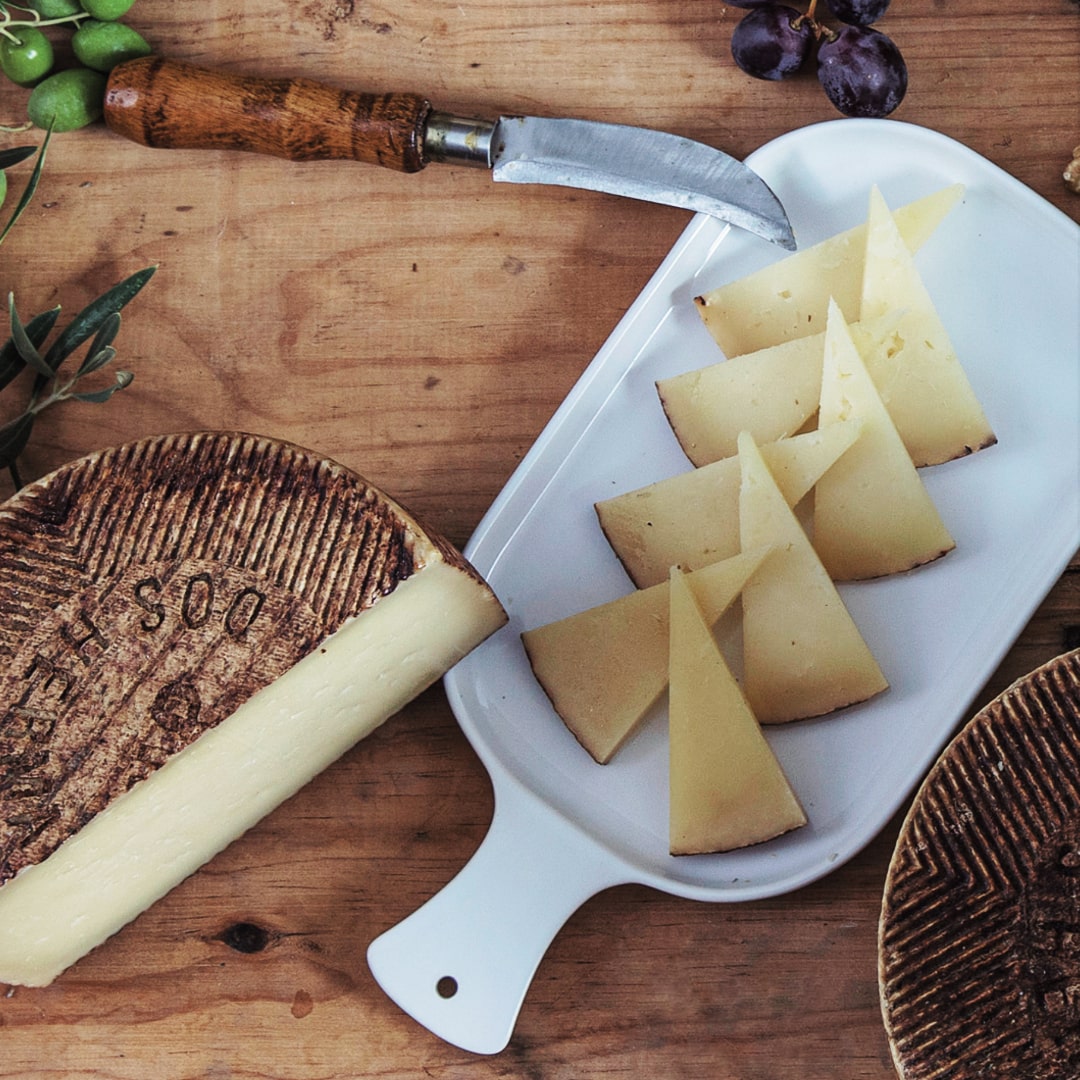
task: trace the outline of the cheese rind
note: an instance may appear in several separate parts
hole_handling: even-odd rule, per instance
[[[807,823],[806,815],[714,639],[710,625],[696,601],[696,591],[681,572],[673,569],[670,585],[669,796],[669,845],[672,855],[687,855],[730,850],[766,841]]]
[[[860,319],[861,294],[866,227],[863,223],[786,257],[736,281],[707,292],[695,299],[700,317],[728,359],[824,330],[829,298],[835,299],[850,323]],[[963,194],[963,185],[953,185],[897,209],[896,221],[909,251],[918,251]]]

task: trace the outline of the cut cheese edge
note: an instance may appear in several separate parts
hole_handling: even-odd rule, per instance
[[[606,765],[661,697],[668,681],[669,585],[667,580],[521,634],[531,668],[559,717],[583,747],[598,763]],[[695,590],[711,624],[725,613],[766,554],[764,550],[742,552],[692,574]]]
[[[403,508],[348,470],[289,445],[249,436],[205,433],[149,439],[83,459],[26,488],[0,508],[0,594],[20,602],[3,605],[0,743],[8,764],[0,804],[0,982],[41,986],[118,930],[409,701],[507,619],[492,591],[452,546],[422,528]]]
[[[669,793],[669,838],[671,855],[685,855],[727,851],[766,841],[806,824],[807,818],[762,730],[715,641],[710,625],[698,605],[695,591],[681,572],[674,569],[670,584]]]
[[[787,342],[663,379],[655,384],[666,416],[683,451],[696,467],[736,455],[738,433],[748,430],[760,445],[797,433],[815,415],[818,405],[824,325],[820,334]]]
[[[695,301],[700,317],[728,359],[823,331],[830,298],[836,299],[849,322],[862,318],[860,312],[866,225],[862,223],[728,284],[700,295]],[[897,209],[895,219],[909,251],[916,252],[926,241],[963,194],[963,185],[952,185]]]
[[[879,577],[908,570],[939,558],[956,546],[912,461],[862,359],[837,304],[832,306],[828,317],[819,420],[822,428],[857,417],[863,424],[860,440],[819,482],[814,492],[813,545],[832,579],[840,581]]]
[[[851,328],[876,386],[916,466],[934,465],[996,444],[996,438],[895,220],[876,187],[870,197],[859,325]]]
[[[740,523],[743,546],[771,545],[773,550],[743,590],[743,689],[754,712],[762,724],[780,723],[822,715],[870,698],[886,689],[889,684],[805,532],[783,495],[752,438],[748,435],[740,439],[739,458],[741,464]]]
[[[597,503],[595,509],[603,532],[635,585],[642,589],[666,581],[672,566],[692,571],[740,552],[739,508],[740,464],[735,455]],[[765,444],[759,448],[790,506],[796,506],[826,472],[856,441],[862,426],[855,420]]]

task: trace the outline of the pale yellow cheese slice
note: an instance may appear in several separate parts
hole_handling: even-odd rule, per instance
[[[876,386],[916,466],[937,464],[988,447],[997,439],[959,359],[895,219],[876,187],[870,198],[859,324],[851,329]]]
[[[637,591],[554,622],[523,632],[522,639],[533,671],[559,716],[585,749],[600,764],[607,763],[665,691],[668,677],[669,584],[666,580],[650,588]],[[732,603],[764,557],[764,550],[743,552],[698,571],[692,576],[701,604],[714,624]]]
[[[657,381],[657,389],[665,414],[682,449],[693,464],[700,466],[736,455],[738,433],[749,430],[760,445],[797,433],[815,414],[818,406],[824,325],[820,334],[786,342]]]
[[[804,530],[788,504],[751,436],[745,435],[738,444],[741,467],[740,518],[742,544],[749,548],[770,544],[774,549],[742,591],[744,691],[760,723],[780,723],[824,714],[871,697],[887,688],[887,681]]]
[[[769,265],[745,277],[696,297],[697,311],[728,359],[786,341],[823,331],[829,298],[835,298],[849,322],[860,318],[866,227],[863,223]],[[960,198],[964,187],[956,184],[899,208],[894,216],[909,251],[917,252]]]
[[[838,305],[830,308],[826,338],[819,419],[822,428],[853,418],[863,421],[860,439],[816,485],[813,522],[813,544],[833,580],[853,580],[878,577],[910,569],[933,560],[956,546],[912,461],[856,347]]]
[[[691,571],[740,551],[739,512],[740,464],[735,455],[597,503],[595,507],[602,530],[634,583],[641,589],[667,580],[672,565]],[[797,505],[821,477],[858,437],[861,424],[854,420],[846,424],[834,424],[821,431],[811,431],[763,445],[759,448],[790,506]]]
[[[673,569],[670,585],[669,794],[670,851],[674,856],[727,851],[768,840],[806,824],[807,817],[722,654],[685,575]]]

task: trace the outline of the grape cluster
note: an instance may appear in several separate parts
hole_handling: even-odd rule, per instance
[[[818,80],[832,104],[845,116],[884,118],[898,106],[906,93],[908,77],[904,57],[891,38],[873,26],[885,13],[890,0],[824,0],[835,19],[844,25],[835,30],[814,17],[818,0],[812,0],[805,14],[776,0],[726,0],[734,6],[749,9],[736,25],[731,38],[731,52],[738,67],[756,79],[785,80],[803,68],[815,56]]]
[[[151,48],[142,35],[122,21],[136,0],[0,0],[0,74],[19,86],[32,89],[27,104],[28,120],[35,126],[61,132],[81,127],[101,117],[107,73],[121,61],[150,54]],[[70,30],[71,63],[60,64],[54,38],[59,29]]]

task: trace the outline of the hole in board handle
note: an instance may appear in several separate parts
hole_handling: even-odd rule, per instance
[[[440,997],[444,999],[449,999],[455,996],[458,990],[458,984],[455,978],[447,975],[440,978],[436,984],[436,990]]]

